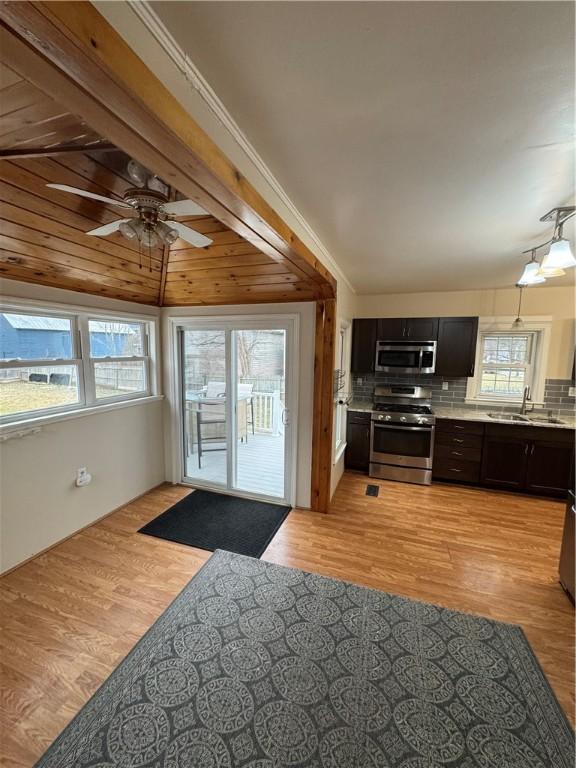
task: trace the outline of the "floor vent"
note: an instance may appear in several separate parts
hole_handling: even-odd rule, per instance
[[[369,496],[377,497],[379,494],[379,486],[377,485],[372,484],[368,484],[366,488],[366,495]]]

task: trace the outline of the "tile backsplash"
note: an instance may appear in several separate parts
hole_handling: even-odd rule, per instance
[[[403,384],[429,387],[432,391],[432,406],[452,407],[459,408],[465,407],[480,410],[486,410],[486,405],[467,404],[465,401],[468,378],[449,378],[431,375],[405,376],[400,375],[394,376],[376,373],[352,375],[352,393],[355,400],[371,401],[373,397],[374,387],[398,384]],[[569,396],[569,388],[575,385],[568,379],[547,379],[545,383],[544,409],[554,411],[554,415],[568,417],[574,417],[576,399]],[[500,406],[496,405],[490,406],[490,410],[517,411],[518,406]],[[449,386],[447,390],[441,389],[444,382]]]

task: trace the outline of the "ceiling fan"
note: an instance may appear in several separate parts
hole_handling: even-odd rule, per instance
[[[128,172],[131,179],[139,186],[125,190],[121,200],[107,197],[78,188],[62,184],[48,183],[48,187],[119,207],[137,215],[117,220],[86,232],[89,235],[104,237],[118,231],[129,240],[137,239],[141,246],[150,249],[157,246],[170,245],[180,237],[195,247],[205,247],[213,243],[211,239],[180,222],[174,220],[179,216],[190,216],[206,214],[205,210],[191,200],[168,201],[169,188],[163,181],[132,160],[128,164]]]

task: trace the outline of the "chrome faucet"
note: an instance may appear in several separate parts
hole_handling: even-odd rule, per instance
[[[520,410],[520,415],[525,415],[527,411],[527,401],[531,400],[530,386],[526,386],[524,389],[523,394],[522,404]]]

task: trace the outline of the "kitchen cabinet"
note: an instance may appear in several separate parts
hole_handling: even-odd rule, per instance
[[[458,420],[439,418],[436,422],[436,430],[433,467],[433,478],[455,482],[478,483],[480,479],[480,470],[484,429],[484,423],[462,420]]]
[[[571,481],[573,461],[573,453],[572,444],[548,440],[538,440],[531,443],[528,455],[525,487],[528,492],[535,493],[564,495],[571,485]]]
[[[439,318],[437,352],[435,373],[440,376],[455,377],[470,377],[474,375],[478,326],[478,317],[456,317],[452,318]]]
[[[402,318],[382,318],[377,320],[377,340],[392,341],[402,340],[405,334],[404,321]]]
[[[351,372],[357,374],[374,372],[375,357],[375,353],[378,325],[379,321],[376,319],[353,319],[352,336]]]
[[[468,377],[474,375],[478,321],[478,317],[433,318],[424,317],[420,318],[403,318],[357,319],[353,320],[351,371],[357,374],[374,372],[376,341],[429,341],[437,340],[436,375],[452,377]]]
[[[370,451],[370,422],[371,414],[368,412],[355,412],[349,411],[347,417],[347,428],[345,462],[345,467],[351,469],[368,472]]]
[[[527,453],[529,449],[529,445],[525,438],[517,432],[506,435],[487,435],[484,442],[484,456],[482,466],[482,480],[483,484],[508,490],[521,490],[524,485],[526,470]],[[511,429],[519,430],[523,428],[519,426]]]
[[[390,341],[406,340],[415,341],[425,341],[436,340],[438,332],[438,318],[382,318],[378,320],[377,333],[377,340]]]
[[[481,477],[482,484],[507,490],[518,490],[533,494],[564,496],[572,485],[572,472],[574,452],[574,434],[572,430],[567,430],[519,425],[513,426],[488,424],[486,428],[483,450]]]
[[[409,318],[404,320],[405,337],[412,341],[432,341],[436,340],[438,335],[439,318]]]

